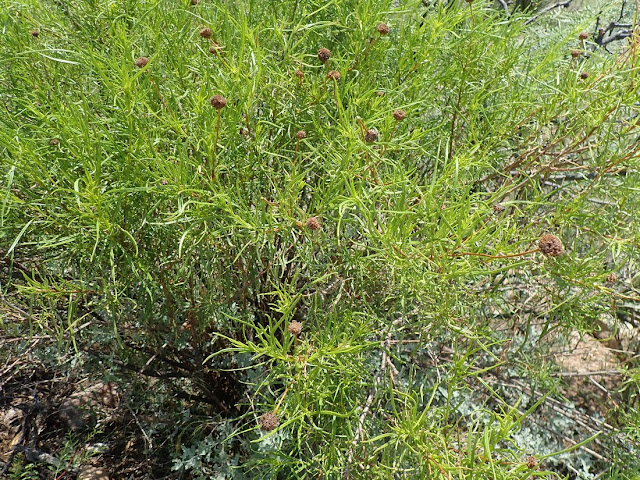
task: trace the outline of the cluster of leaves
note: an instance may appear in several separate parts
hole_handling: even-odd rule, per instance
[[[211,406],[210,417],[197,431],[216,454],[188,447],[177,462],[177,469],[288,477],[525,478],[548,475],[536,466],[548,454],[520,449],[512,437],[544,398],[524,407],[506,402],[483,378],[498,367],[530,375],[535,385],[553,388],[495,326],[496,318],[528,319],[526,333],[541,338],[553,330],[590,330],[597,316],[636,301],[638,146],[637,40],[619,56],[596,51],[589,56],[570,54],[578,43],[578,27],[552,43],[531,42],[523,18],[506,18],[480,1],[425,8],[420,1],[363,0],[213,1],[42,2],[23,0],[0,13],[4,40],[0,48],[0,97],[7,113],[0,121],[2,184],[0,237],[7,275],[2,294],[17,292],[31,302],[35,329],[130,368],[174,383],[185,401],[198,398]],[[562,239],[567,254],[551,259],[536,251],[538,238],[547,231]],[[275,412],[280,425],[268,433],[260,429],[260,417]],[[628,280],[619,289],[604,281],[614,271]],[[468,404],[471,391],[483,391],[481,403]],[[293,321],[303,324],[299,336],[287,331]]]

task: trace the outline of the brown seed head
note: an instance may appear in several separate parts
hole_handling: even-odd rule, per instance
[[[143,56],[144,57],[139,57],[134,61],[134,65],[139,68],[143,68],[144,67],[148,64],[149,60],[148,58]]]
[[[225,107],[227,103],[227,99],[224,96],[220,95],[215,95],[210,98],[210,102],[212,106],[218,110],[220,110]]]
[[[294,320],[295,321],[291,321],[288,327],[288,330],[292,335],[297,336],[302,332],[302,323]]]
[[[577,58],[581,56],[582,55],[582,51],[577,49],[574,49],[570,51],[572,59],[573,58]]]
[[[581,32],[580,32],[578,36],[580,40],[585,40],[589,38],[589,33],[585,31]]]
[[[493,209],[494,213],[499,213],[505,210],[505,207],[502,205],[498,203],[493,205]]]
[[[331,79],[336,81],[340,80],[341,76],[341,74],[339,71],[335,70],[331,70],[327,75],[327,77]]]
[[[385,95],[385,92],[381,91],[377,91],[376,94],[379,97],[381,97]]]
[[[586,71],[582,71],[579,76],[580,76],[581,80],[582,78],[583,80],[588,78],[589,77],[589,73]]]
[[[380,35],[386,35],[388,34],[390,30],[388,25],[385,23],[381,23],[377,25],[377,31],[378,31]]]
[[[296,134],[296,138],[300,140],[306,138],[307,134],[306,131],[302,130],[299,130]]]
[[[221,53],[222,47],[218,44],[214,42],[212,42],[212,45],[208,48],[209,53],[217,55]]]
[[[39,31],[37,30],[31,30],[30,33],[31,36],[34,37],[38,37],[39,35]]]
[[[406,116],[406,112],[400,109],[398,109],[393,111],[393,116],[396,121],[402,121]]]
[[[378,129],[372,128],[366,131],[364,138],[366,142],[371,143],[376,142],[378,139],[379,134],[377,130]]]
[[[526,464],[529,469],[533,469],[537,467],[538,463],[537,458],[536,460],[535,456],[529,456],[527,459],[527,460]]]
[[[199,33],[202,38],[204,38],[208,39],[212,37],[212,31],[210,28],[206,27],[204,28],[202,28]]]
[[[331,56],[331,52],[329,49],[325,48],[321,48],[320,50],[319,48],[317,55],[318,55],[318,59],[323,63],[327,62]]]
[[[554,235],[550,234],[544,234],[539,240],[539,248],[542,253],[546,256],[552,257],[556,257],[562,254],[564,250],[562,243],[560,239]]]
[[[298,69],[296,69],[294,73],[297,78],[301,80],[304,78],[304,74],[302,70]]]
[[[271,431],[275,429],[279,425],[279,421],[276,415],[272,412],[268,412],[263,415],[260,419],[260,425],[263,430],[267,431]]]
[[[306,227],[313,231],[316,231],[322,228],[320,222],[318,218],[314,216],[310,217],[306,220]]]
[[[606,277],[606,281],[609,283],[613,283],[617,282],[617,276],[615,273],[611,273]]]
[[[191,0],[191,5],[196,5],[198,4],[198,0]]]
[[[59,141],[57,138],[53,138],[51,139],[50,139],[49,143],[51,146],[55,146],[59,145],[60,142]]]

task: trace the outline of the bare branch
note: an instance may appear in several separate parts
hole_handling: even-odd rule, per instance
[[[574,0],[562,0],[541,10],[535,15],[528,19],[524,24],[527,25],[536,21],[540,17],[545,14],[550,12],[555,9],[563,7],[565,8],[569,6]]]
[[[504,10],[506,15],[509,16],[510,14],[509,10],[508,5],[505,0],[497,0]]]

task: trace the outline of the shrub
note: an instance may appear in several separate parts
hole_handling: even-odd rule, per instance
[[[7,113],[0,121],[3,185],[0,234],[11,272],[4,287],[28,300],[37,320],[32,329],[55,334],[62,344],[92,345],[85,354],[115,359],[113,364],[163,379],[188,403],[205,402],[209,417],[195,430],[184,420],[194,445],[176,449],[176,469],[204,477],[219,472],[256,478],[377,478],[530,478],[553,466],[550,451],[529,450],[514,437],[558,384],[542,354],[552,332],[593,331],[595,319],[638,299],[635,282],[638,195],[637,41],[614,57],[600,50],[573,58],[580,30],[534,41],[524,18],[506,18],[483,2],[425,8],[420,1],[360,0],[297,2],[138,2],[49,4],[18,2],[1,14],[7,40],[1,47],[0,95]],[[502,384],[526,376],[531,388],[508,393]],[[619,287],[604,283],[613,271],[626,279]]]

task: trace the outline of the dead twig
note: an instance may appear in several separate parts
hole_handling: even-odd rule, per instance
[[[557,8],[568,7],[574,0],[563,0],[558,2],[540,10],[537,14],[529,18],[525,23],[527,25],[532,23],[545,14],[550,12]]]

